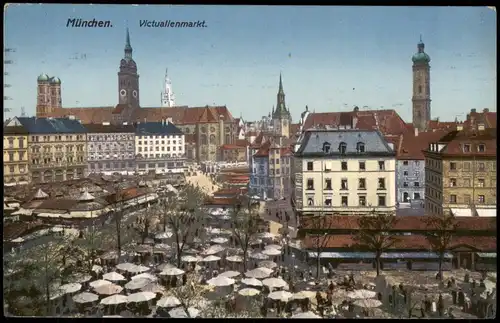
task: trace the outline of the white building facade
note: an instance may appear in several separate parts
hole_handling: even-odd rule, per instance
[[[347,129],[331,129],[327,130],[307,130],[301,143],[294,155],[294,190],[292,200],[296,211],[305,215],[358,215],[369,214],[373,211],[393,214],[396,209],[396,161],[394,149],[378,131],[370,131]]]
[[[154,171],[156,174],[171,173],[183,173],[186,159],[185,150],[185,140],[183,132],[168,120],[164,120],[161,122],[149,122],[137,124],[136,128],[135,141],[136,156],[137,172],[141,174],[149,173]]]

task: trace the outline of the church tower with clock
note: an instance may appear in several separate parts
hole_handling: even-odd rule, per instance
[[[289,138],[289,129],[291,122],[291,116],[286,106],[285,99],[285,94],[283,88],[282,77],[280,72],[279,87],[277,98],[277,105],[275,110],[273,111],[272,116],[273,128],[275,135]]]
[[[126,36],[126,42],[124,52],[124,58],[121,60],[118,75],[119,105],[129,105],[132,110],[138,109],[140,107],[139,102],[139,76],[137,73],[137,66],[135,62],[132,57],[133,50],[130,43],[129,31],[127,27]]]
[[[425,131],[431,118],[430,80],[430,56],[424,52],[425,46],[420,37],[420,41],[417,46],[417,52],[412,57],[413,64],[412,68],[413,72],[413,89],[412,104],[413,126],[420,131]]]

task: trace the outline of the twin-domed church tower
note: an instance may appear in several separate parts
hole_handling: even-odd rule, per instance
[[[412,116],[413,126],[420,131],[424,131],[427,127],[428,123],[431,119],[431,114],[430,83],[430,56],[424,52],[425,46],[421,39],[417,46],[417,52],[412,57],[413,64],[412,68],[413,72],[413,85],[412,108]]]

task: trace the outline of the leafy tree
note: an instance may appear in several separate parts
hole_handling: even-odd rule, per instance
[[[448,250],[451,244],[454,235],[457,228],[457,224],[454,216],[450,210],[450,214],[446,213],[442,215],[432,215],[426,218],[425,221],[428,229],[425,234],[427,240],[430,244],[433,251],[438,255],[439,259],[439,267],[438,271],[439,279],[441,280],[443,279],[442,270],[442,266],[444,259],[445,254]]]
[[[233,204],[232,215],[232,225],[231,229],[233,236],[237,243],[243,251],[243,262],[244,270],[247,271],[247,259],[251,241],[253,241],[258,231],[258,222],[259,216],[255,209],[251,204],[251,201],[245,198],[241,197]]]
[[[383,213],[377,213],[374,209],[370,215],[363,216],[358,219],[359,230],[357,232],[354,236],[355,246],[375,252],[376,271],[378,277],[380,274],[380,259],[383,252],[384,252],[393,246],[398,242],[398,238],[390,233],[393,227],[397,224],[398,220],[397,217],[391,214]]]

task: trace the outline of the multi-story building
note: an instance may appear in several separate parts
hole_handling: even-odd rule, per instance
[[[240,162],[244,162],[249,163],[249,143],[244,139],[239,139],[233,144],[227,144],[220,147],[220,161],[225,162],[233,163]]]
[[[36,183],[41,182],[56,182],[80,178],[85,178],[87,171],[87,142],[86,133],[87,131],[79,121],[67,118],[51,118],[19,117],[12,119],[18,121],[28,133],[28,145],[29,167],[30,175],[32,182]]]
[[[88,169],[89,173],[101,173],[109,175],[114,173],[127,174],[133,174],[135,171],[135,129],[133,125],[124,124],[120,125],[106,123],[101,124],[89,124],[85,125],[87,132],[87,147]]]
[[[308,130],[294,155],[295,190],[292,202],[297,212],[304,215],[325,214],[350,215],[368,214],[372,211],[392,213],[396,208],[395,171],[396,163],[393,145],[387,142],[380,132],[372,130],[336,129],[337,130]]]
[[[497,149],[496,142],[496,128],[486,128],[480,124],[473,128],[463,129],[459,127],[442,138],[430,144],[428,149],[424,151],[426,169],[425,174],[426,178],[425,211],[429,214],[443,214],[451,211],[457,216],[468,216],[472,215],[485,216],[496,216],[496,153]]]
[[[18,120],[14,118],[13,120],[8,122],[6,126],[4,126],[3,144],[4,178],[4,185],[11,185],[26,184],[30,182],[29,173],[28,144],[28,131],[22,126]]]
[[[167,173],[183,173],[186,158],[185,151],[185,140],[183,132],[169,121],[165,120],[161,122],[150,122],[140,123],[136,125],[135,145],[136,156],[137,172],[141,174],[153,172],[158,174]]]

